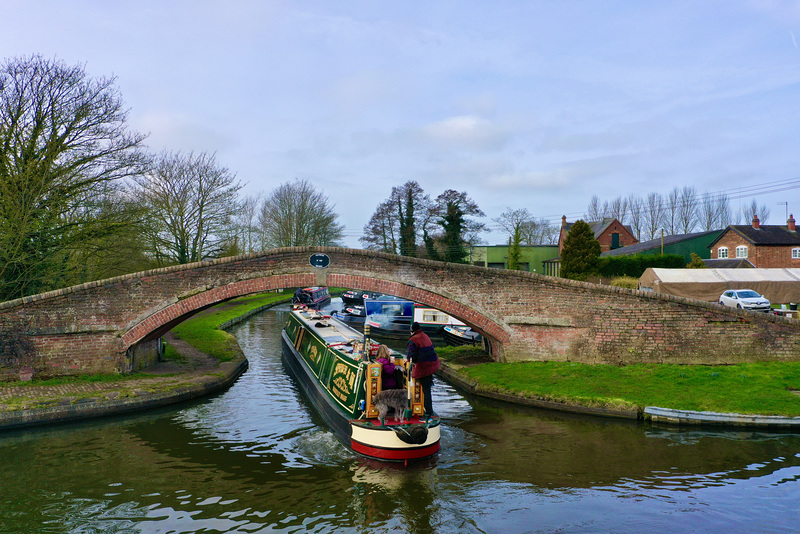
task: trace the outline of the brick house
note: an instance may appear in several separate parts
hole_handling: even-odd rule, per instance
[[[634,236],[629,226],[625,226],[614,218],[605,218],[600,221],[588,222],[594,233],[595,237],[600,244],[601,252],[612,250],[638,243],[638,239]],[[566,216],[562,216],[562,221],[558,244],[559,256],[563,250],[564,241],[569,231],[574,223],[567,223]]]
[[[774,225],[762,225],[755,215],[751,225],[729,225],[709,246],[711,259],[722,259],[729,258],[746,259],[757,268],[800,268],[800,236],[797,231],[793,215],[790,215],[786,226]]]

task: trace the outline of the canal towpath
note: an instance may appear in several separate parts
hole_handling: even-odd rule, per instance
[[[231,361],[221,362],[203,353],[169,332],[164,338],[181,354],[181,359],[160,362],[137,374],[134,379],[121,376],[119,380],[96,382],[72,382],[54,385],[46,383],[26,382],[0,387],[0,429],[6,429],[65,422],[110,415],[129,413],[166,406],[203,397],[227,388],[247,369],[248,363],[243,354],[237,354]]]

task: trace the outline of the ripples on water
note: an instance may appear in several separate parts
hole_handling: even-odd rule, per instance
[[[800,441],[797,436],[765,433],[684,431],[538,411],[465,397],[444,382],[436,381],[434,403],[443,420],[441,452],[433,459],[405,467],[356,458],[325,427],[286,372],[280,358],[280,332],[285,312],[271,311],[236,328],[235,333],[250,362],[250,368],[228,391],[204,401],[135,416],[1,434],[0,444],[0,532],[138,532],[145,533],[246,532],[783,532],[795,530],[800,518]]]

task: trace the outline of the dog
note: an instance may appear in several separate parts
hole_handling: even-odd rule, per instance
[[[379,412],[378,418],[383,425],[390,408],[394,409],[395,421],[403,422],[405,410],[407,408],[408,390],[404,389],[389,389],[377,393],[372,399],[373,403]]]

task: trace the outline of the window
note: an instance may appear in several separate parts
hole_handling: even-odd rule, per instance
[[[423,321],[429,323],[447,323],[450,317],[445,313],[438,310],[423,310]]]
[[[748,256],[748,247],[746,246],[738,246],[736,249],[736,257],[739,258],[747,258]]]
[[[793,248],[791,254],[792,259],[800,259],[800,248]]]
[[[728,258],[728,248],[726,247],[720,247],[718,250],[718,259],[721,259]]]

